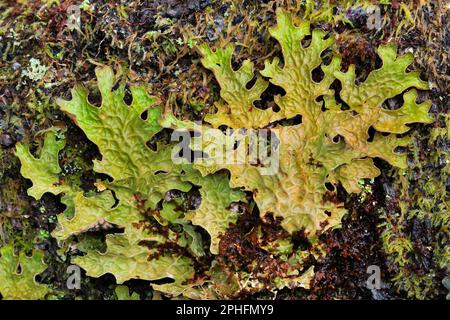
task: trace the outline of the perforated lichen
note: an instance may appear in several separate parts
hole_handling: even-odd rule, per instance
[[[74,257],[73,261],[87,271],[88,276],[97,277],[109,273],[114,275],[119,284],[131,279],[156,280],[170,277],[176,281],[170,285],[158,285],[158,290],[173,292],[173,287],[186,285],[188,279],[194,280],[195,272],[192,258],[164,250],[164,246],[188,247],[198,256],[204,255],[200,235],[190,223],[204,227],[211,235],[211,252],[217,254],[219,237],[238,216],[229,209],[232,202],[243,200],[243,192],[229,188],[227,175],[219,174],[204,178],[188,164],[178,165],[172,161],[172,146],[159,143],[156,150],[150,149],[146,143],[163,128],[157,123],[161,116],[161,108],[155,104],[156,99],[148,95],[146,85],[131,86],[132,102],[129,106],[124,102],[125,86],[121,85],[113,91],[117,79],[110,67],[97,68],[98,86],[102,96],[102,107],[96,107],[89,103],[87,90],[81,84],[72,90],[72,100],[58,100],[61,109],[70,115],[91,141],[98,146],[103,159],[94,161],[94,170],[109,175],[111,180],[97,181],[97,192],[88,194],[70,180],[61,178],[58,155],[64,144],[64,136],[54,128],[46,134],[44,145],[36,157],[32,155],[27,145],[19,144],[15,150],[22,163],[22,174],[31,180],[33,185],[27,192],[38,200],[46,192],[62,195],[62,201],[67,207],[65,213],[58,216],[58,225],[52,234],[61,244],[104,223],[123,229],[123,233],[106,235],[106,247],[104,251],[88,248],[84,256]],[[173,203],[165,201],[160,215],[152,217],[167,192],[171,190],[188,191],[195,185],[201,188],[202,202],[199,208],[176,216],[167,212]],[[158,220],[164,230],[152,227],[152,219]],[[182,230],[173,231],[168,226],[168,222],[173,228]],[[214,215],[214,219],[209,218],[210,213]]]
[[[97,70],[99,88],[102,95],[102,106],[98,108],[91,105],[87,99],[87,90],[79,85],[72,90],[72,100],[58,102],[63,110],[70,114],[91,140],[96,143],[102,155],[102,160],[94,162],[94,170],[109,175],[114,180],[99,182],[99,193],[92,195],[85,195],[79,187],[58,180],[58,152],[63,145],[63,141],[57,141],[53,132],[47,135],[45,144],[39,159],[32,158],[24,145],[18,145],[17,153],[23,164],[23,174],[34,182],[29,194],[38,197],[33,190],[43,188],[56,194],[64,193],[63,200],[67,205],[71,214],[59,215],[59,224],[53,235],[60,241],[87,231],[100,223],[105,222],[124,228],[124,234],[108,235],[106,241],[106,252],[91,251],[85,256],[76,258],[75,262],[84,268],[89,275],[97,277],[109,272],[115,275],[116,279],[120,283],[132,278],[151,280],[170,277],[182,282],[193,276],[194,272],[189,258],[173,254],[163,254],[149,261],[149,255],[158,253],[157,246],[152,250],[139,243],[150,240],[158,245],[171,241],[168,237],[154,233],[144,227],[145,214],[146,208],[154,208],[168,190],[175,189],[188,192],[192,185],[181,180],[181,167],[174,166],[170,159],[170,148],[161,146],[156,152],[149,149],[145,143],[161,129],[155,120],[160,114],[160,108],[153,106],[155,99],[147,94],[145,86],[131,86],[133,100],[131,107],[124,103],[124,85],[114,91],[112,89],[116,80],[111,68],[102,68]],[[42,165],[36,175],[28,174],[28,168],[37,163]],[[148,120],[141,120],[141,114],[148,109]]]
[[[387,255],[387,262],[389,269],[393,274],[392,279],[397,291],[405,293],[409,298],[420,299],[434,298],[441,294],[441,279],[437,275],[441,274],[448,279],[450,256],[449,238],[450,218],[450,204],[446,186],[448,182],[450,156],[448,151],[449,133],[448,129],[449,115],[442,114],[438,119],[435,127],[427,134],[416,133],[415,142],[412,146],[413,156],[411,166],[405,169],[392,168],[390,174],[394,179],[392,189],[388,190],[387,202],[396,210],[381,209],[382,221],[379,226],[384,250]],[[427,145],[430,152],[425,158],[421,152]],[[398,198],[393,197],[393,193],[400,193]]]

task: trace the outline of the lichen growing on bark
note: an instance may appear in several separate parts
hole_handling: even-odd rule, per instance
[[[380,21],[372,21],[374,5],[368,2],[338,1],[276,1],[270,4],[233,1],[193,1],[192,5],[177,0],[119,4],[87,1],[81,8],[80,27],[73,28],[65,24],[69,1],[0,2],[0,92],[0,223],[0,297],[27,299],[158,299],[162,296],[196,299],[234,298],[329,299],[410,297],[421,299],[443,297],[448,253],[445,157],[448,123],[443,122],[446,55],[442,51],[442,7],[438,5],[380,4]],[[169,141],[172,130],[188,129],[195,163],[173,161],[175,145]],[[365,286],[367,265],[377,264],[382,269],[382,289],[370,290]],[[66,283],[70,263],[83,268],[81,290],[68,290]],[[211,161],[221,144],[229,147],[225,156],[237,156],[238,162],[223,163]],[[270,140],[252,140],[253,132],[267,132]],[[249,155],[255,148],[268,153],[255,159]],[[29,289],[26,293],[11,286],[11,279]],[[201,131],[193,120],[203,120]]]

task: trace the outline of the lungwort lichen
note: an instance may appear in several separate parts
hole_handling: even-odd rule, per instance
[[[113,274],[119,284],[131,279],[155,280],[169,278],[175,282],[152,285],[155,290],[174,296],[182,294],[192,298],[232,297],[243,290],[281,289],[286,286],[309,288],[309,282],[313,276],[313,267],[302,271],[302,262],[309,253],[294,248],[289,236],[271,249],[267,243],[265,249],[286,267],[281,273],[266,275],[272,282],[259,282],[261,274],[251,274],[251,265],[245,270],[225,274],[213,258],[210,270],[203,273],[195,268],[196,259],[203,257],[202,237],[199,228],[204,228],[211,236],[210,254],[217,255],[221,238],[239,217],[232,204],[248,202],[244,190],[256,204],[263,221],[272,216],[281,220],[281,226],[290,234],[303,230],[313,244],[320,232],[339,226],[346,209],[334,196],[340,184],[350,193],[359,193],[359,180],[379,176],[380,170],[374,165],[373,158],[380,158],[397,167],[406,168],[406,155],[397,152],[398,147],[408,146],[410,139],[404,135],[409,129],[408,124],[418,122],[429,123],[433,120],[428,114],[430,102],[417,103],[417,89],[428,89],[428,84],[419,78],[418,73],[405,71],[413,60],[412,54],[398,55],[394,44],[381,45],[378,50],[383,66],[371,72],[363,82],[357,84],[354,65],[343,72],[339,55],[335,53],[326,65],[321,55],[332,48],[335,39],[321,30],[312,30],[307,20],[296,26],[290,14],[280,10],[277,14],[278,25],[269,31],[282,47],[282,57],[268,61],[254,82],[253,64],[247,59],[237,71],[232,67],[233,45],[214,51],[206,44],[199,47],[203,65],[213,72],[220,86],[220,101],[216,102],[216,112],[206,116],[202,134],[210,137],[190,146],[195,150],[208,153],[215,142],[220,141],[237,146],[230,152],[247,155],[251,142],[245,132],[254,129],[268,129],[277,143],[270,146],[270,154],[279,154],[277,168],[272,174],[266,174],[267,158],[255,162],[212,163],[203,158],[196,158],[194,163],[175,163],[172,158],[174,145],[159,141],[154,149],[146,143],[166,127],[196,128],[188,121],[178,120],[160,107],[157,98],[149,95],[150,88],[146,85],[130,85],[131,103],[125,103],[125,83],[117,79],[110,67],[97,67],[96,74],[102,102],[99,108],[89,102],[87,89],[79,84],[71,92],[71,100],[57,100],[61,110],[68,114],[98,148],[102,158],[94,161],[94,171],[110,177],[96,182],[97,192],[86,193],[80,186],[61,176],[57,153],[64,148],[64,137],[54,129],[49,131],[39,155],[33,156],[26,145],[18,144],[16,153],[22,164],[22,175],[32,180],[33,185],[28,191],[29,195],[39,200],[46,191],[60,196],[67,209],[58,216],[58,226],[52,233],[63,249],[80,235],[105,222],[115,227],[106,236],[106,250],[87,249],[84,254],[72,258],[72,262],[86,270],[88,276],[97,277],[107,273]],[[186,192],[199,187],[201,199],[200,207],[180,212],[175,202],[165,199],[168,191]],[[283,89],[285,94],[274,97],[276,108],[260,108],[255,105],[270,83]],[[404,103],[399,109],[389,110],[382,104],[387,100],[402,93]],[[224,126],[241,132],[237,135],[219,130]],[[4,251],[0,261],[8,263],[11,254]],[[333,88],[335,82],[340,82],[342,89],[337,93]],[[291,125],[290,119],[300,117],[302,123]],[[314,70],[321,70],[320,80],[313,77]],[[302,41],[311,34],[310,45],[303,45]],[[377,131],[373,137],[368,136],[371,128]],[[40,264],[32,273],[43,271]],[[258,141],[258,147],[263,148],[263,142]],[[2,295],[9,294],[3,287]]]

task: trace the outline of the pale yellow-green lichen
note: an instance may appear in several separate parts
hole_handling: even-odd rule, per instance
[[[212,281],[196,278],[193,257],[160,251],[163,245],[188,247],[196,258],[203,256],[202,245],[192,224],[203,227],[211,236],[210,253],[218,254],[220,237],[239,216],[231,208],[233,202],[245,201],[243,189],[251,193],[263,219],[271,215],[282,218],[280,225],[290,233],[302,230],[314,241],[318,233],[339,225],[346,209],[326,187],[326,183],[341,184],[349,192],[360,192],[358,181],[363,178],[375,178],[380,172],[371,158],[379,157],[398,167],[406,167],[406,156],[396,152],[396,147],[409,145],[409,137],[400,138],[395,134],[408,132],[408,123],[433,121],[428,114],[430,102],[417,103],[417,89],[427,89],[427,84],[420,80],[417,73],[404,71],[412,61],[412,55],[398,56],[395,45],[381,46],[378,51],[383,63],[382,67],[370,73],[366,80],[359,84],[355,82],[355,69],[351,65],[346,73],[341,70],[340,56],[335,53],[329,65],[323,64],[321,54],[334,45],[333,36],[327,38],[322,30],[311,30],[307,20],[296,26],[290,14],[279,10],[277,14],[278,25],[269,31],[282,47],[283,62],[278,58],[266,62],[261,74],[287,93],[274,99],[279,109],[258,109],[255,105],[270,83],[258,75],[254,85],[247,87],[254,77],[253,64],[246,60],[238,71],[232,68],[233,46],[213,51],[206,44],[200,47],[203,65],[213,72],[221,88],[221,100],[216,103],[217,111],[206,116],[207,125],[202,132],[203,143],[191,143],[191,148],[211,155],[218,142],[236,147],[230,151],[246,156],[250,141],[244,132],[235,132],[229,136],[218,129],[222,124],[234,129],[270,128],[276,142],[270,152],[279,155],[277,169],[270,175],[264,170],[271,164],[267,157],[256,163],[215,163],[207,159],[197,159],[194,165],[173,163],[172,145],[159,143],[154,151],[146,143],[165,127],[195,129],[194,125],[162,114],[156,98],[148,94],[146,85],[130,86],[132,101],[130,105],[125,104],[125,86],[116,77],[110,67],[98,67],[96,73],[102,104],[98,108],[89,102],[87,89],[78,84],[72,91],[72,100],[57,100],[58,104],[99,148],[101,159],[94,162],[94,170],[112,178],[97,183],[98,193],[86,194],[77,186],[59,179],[58,153],[65,144],[53,131],[49,132],[39,158],[33,157],[26,146],[18,145],[16,153],[22,162],[22,174],[34,182],[29,194],[38,199],[46,192],[61,194],[70,214],[60,215],[53,235],[60,241],[69,241],[72,236],[82,234],[97,225],[107,222],[123,229],[123,234],[107,234],[104,251],[86,250],[85,255],[74,258],[73,262],[84,268],[89,276],[96,277],[111,272],[120,284],[129,279],[155,280],[172,277],[173,283],[152,286],[157,290],[172,296],[183,295],[190,297],[232,297],[242,291],[278,290],[284,287],[308,287],[313,274],[312,267],[301,275],[302,261],[287,238],[278,251],[266,244],[266,250],[284,259],[289,266],[287,274],[278,274],[270,285],[254,279],[254,275],[243,271],[229,274],[213,264],[207,275]],[[200,187],[201,203],[197,209],[179,213],[172,201],[164,202],[164,196],[169,190],[190,191],[193,185]],[[159,210],[161,215],[154,218],[164,226],[178,226],[181,231],[161,234],[147,225],[149,215]],[[383,108],[384,101],[403,93],[404,105],[395,111]],[[341,81],[342,89],[338,94],[346,106],[336,103],[332,82]],[[317,67],[323,71],[323,78],[316,82],[311,74]],[[300,116],[302,123],[290,125],[282,120]],[[313,37],[309,46],[303,46],[301,40],[310,33]],[[370,141],[368,132],[371,127],[378,131]]]

